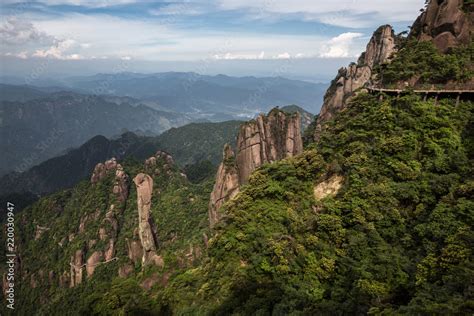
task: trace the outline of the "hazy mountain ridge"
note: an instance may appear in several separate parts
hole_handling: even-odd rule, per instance
[[[118,104],[100,96],[82,95],[70,92],[56,92],[42,98],[19,102],[1,101],[0,110],[2,114],[2,122],[0,129],[2,136],[0,148],[4,154],[0,160],[0,174],[19,168],[23,169],[28,168],[63,151],[68,148],[79,146],[88,139],[96,135],[102,135],[109,137],[121,134],[124,130],[137,131],[146,134],[157,135],[174,126],[180,126],[190,122],[190,118],[184,115],[156,110],[143,105],[133,106],[127,103]]]
[[[69,86],[90,93],[99,87],[103,87],[101,94],[111,94],[136,98],[143,100],[157,102],[155,107],[179,112],[216,113],[237,115],[242,114],[252,115],[260,111],[266,112],[275,106],[282,106],[294,103],[314,113],[318,113],[322,102],[322,97],[327,85],[287,79],[280,77],[232,77],[224,75],[210,76],[193,73],[180,73],[174,72],[151,74],[125,73],[114,74],[99,74],[92,76],[75,77],[66,79]]]

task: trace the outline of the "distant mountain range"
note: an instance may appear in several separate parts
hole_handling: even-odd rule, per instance
[[[45,79],[36,84],[41,85],[60,87],[67,90],[90,94],[124,96],[138,99],[150,106],[160,110],[198,114],[211,120],[224,120],[242,116],[249,118],[260,112],[266,112],[275,106],[283,106],[289,104],[297,104],[314,113],[319,113],[325,91],[328,85],[323,83],[313,83],[276,77],[257,78],[253,77],[232,77],[224,75],[208,76],[190,72],[185,73],[173,72],[146,74],[125,72],[114,74],[98,74],[90,76],[71,77],[57,80]],[[21,80],[10,77],[4,77],[3,82],[18,84]]]
[[[79,146],[92,137],[98,135],[109,137],[120,135],[125,131],[133,131],[140,135],[157,135],[173,127],[178,127],[191,122],[213,122],[250,119],[261,112],[266,112],[275,106],[284,106],[288,104],[295,104],[318,113],[326,85],[286,79],[281,77],[269,78],[243,77],[239,78],[222,75],[212,76],[199,75],[195,73],[179,73],[172,72],[152,74],[122,73],[114,74],[100,74],[84,77],[72,77],[59,81],[50,80],[45,82],[50,86],[41,86],[0,84],[0,111],[1,115],[0,132],[2,136],[0,143],[0,176],[14,170],[23,171],[48,159],[63,153],[67,149]],[[3,77],[3,81],[20,82],[14,78]]]
[[[47,93],[43,96],[41,91],[28,87],[17,87],[7,90],[11,93],[2,93],[2,98],[18,101],[0,101],[1,122],[0,127],[0,150],[2,154],[0,158],[0,175],[15,170],[25,170],[47,159],[55,156],[67,149],[79,146],[95,135],[102,135],[109,137],[119,135],[125,131],[135,131],[140,134],[151,135],[157,135],[172,127],[180,126],[192,121],[190,117],[181,114],[159,111],[143,105],[132,105],[127,102],[118,104],[114,100],[110,100],[106,97],[65,92]]]

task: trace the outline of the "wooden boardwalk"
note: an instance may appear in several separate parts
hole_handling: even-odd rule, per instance
[[[461,99],[471,100],[474,100],[474,90],[452,89],[416,89],[410,90],[381,88],[370,86],[366,89],[371,93],[380,93],[381,100],[383,98],[383,94],[392,95],[396,95],[398,98],[401,94],[408,93],[414,93],[424,95],[424,102],[429,98],[434,98],[436,104],[439,98],[450,97],[456,97],[456,105],[458,105]]]
[[[445,89],[439,90],[434,89],[426,90],[421,89],[423,90],[417,89],[411,90],[393,89],[381,88],[371,87],[366,88],[370,91],[376,92],[391,93],[397,93],[397,94],[411,91],[415,93],[422,94],[464,94],[462,93],[474,94],[474,90],[443,90]]]

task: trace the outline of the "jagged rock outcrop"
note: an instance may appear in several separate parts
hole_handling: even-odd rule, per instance
[[[107,248],[104,253],[104,257],[105,261],[109,261],[114,257],[115,253],[115,239],[111,238],[110,240],[109,238],[109,243]]]
[[[223,156],[223,161],[220,165],[216,177],[216,182],[210,198],[209,209],[209,218],[211,227],[220,220],[220,216],[218,210],[225,202],[237,195],[240,186],[246,184],[252,172],[265,163],[271,163],[279,160],[297,155],[303,151],[303,145],[301,131],[301,118],[299,113],[287,113],[276,108],[271,111],[267,116],[261,114],[256,119],[246,123],[241,126],[237,139],[237,152],[234,160],[234,153],[229,145],[225,145]]]
[[[366,50],[360,57],[357,63],[352,63],[346,68],[341,68],[336,77],[332,82],[326,93],[321,111],[318,118],[315,133],[315,139],[318,140],[324,124],[335,116],[333,115],[345,108],[350,98],[360,89],[367,85],[372,80],[372,73],[374,66],[387,62],[392,54],[396,51],[396,37],[392,28],[389,24],[380,27],[375,31],[366,48]]]
[[[103,179],[107,174],[107,172],[111,170],[115,170],[118,164],[117,163],[116,158],[112,158],[102,163],[98,163],[95,167],[93,173],[91,177],[91,183],[95,184],[96,183]]]
[[[226,144],[224,148],[222,163],[219,165],[213,190],[211,193],[209,207],[209,219],[211,227],[213,226],[219,221],[220,217],[218,210],[226,201],[234,197],[239,191],[239,178],[237,166],[236,166],[234,153],[230,145]]]
[[[129,178],[122,167],[115,158],[111,158],[103,163],[98,163],[95,167],[91,177],[91,183],[95,184],[105,178],[110,171],[115,171],[115,182],[112,191],[116,195],[119,202],[125,202],[128,196],[129,188]]]
[[[299,113],[291,114],[286,113],[277,109],[273,109],[267,116],[261,114],[253,121],[246,123],[241,126],[237,140],[237,151],[236,160],[239,176],[239,184],[245,184],[253,171],[265,163],[271,163],[301,153],[303,149],[301,134],[301,119]]]
[[[431,0],[428,4],[425,10],[414,23],[410,36],[414,36],[419,40],[427,40],[432,41],[437,48],[442,52],[446,52],[450,48],[464,44],[468,44],[473,40],[472,27],[474,23],[474,3],[461,0]]]
[[[145,167],[148,172],[153,175],[158,176],[164,174],[168,176],[172,175],[174,169],[176,169],[175,163],[173,157],[169,154],[163,151],[158,151],[155,155],[145,160]]]
[[[104,164],[102,163],[98,163],[95,167],[92,174],[91,179],[91,183],[94,184],[98,182],[106,176],[106,169]]]
[[[123,203],[127,200],[129,191],[129,178],[127,174],[125,172],[122,166],[119,164],[116,168],[115,179],[115,183],[113,188],[113,192],[117,197],[118,200]]]
[[[153,264],[160,266],[163,266],[163,259],[156,254],[156,239],[153,228],[154,224],[150,213],[151,205],[151,201],[153,190],[153,179],[148,175],[140,172],[133,180],[137,188],[137,200],[139,219],[139,224],[138,231],[141,244],[143,250],[142,263],[143,266]]]

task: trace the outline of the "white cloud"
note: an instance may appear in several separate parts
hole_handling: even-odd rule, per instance
[[[46,33],[38,30],[32,23],[26,20],[14,18],[11,18],[4,21],[4,23],[0,27],[0,41],[5,45],[19,45],[23,44],[32,43],[32,42],[42,44],[44,43],[49,44],[53,42],[54,38]]]
[[[273,55],[266,54],[263,50],[260,54],[249,54],[239,53],[235,54],[233,53],[217,54],[212,57],[217,60],[261,60],[265,59],[269,60],[274,59],[272,60],[283,59],[298,59],[305,58],[304,54],[299,53],[292,55],[288,52],[280,53]],[[311,57],[316,57],[314,56],[308,56]]]
[[[259,60],[264,59],[265,52],[264,54],[263,50],[260,54],[255,54],[235,53],[230,53],[230,52],[223,54],[217,54],[212,57],[217,60]]]
[[[3,54],[3,56],[14,57],[21,59],[27,59],[28,57],[28,55],[26,51],[20,51],[22,52],[14,53],[8,52]]]
[[[332,25],[355,28],[362,27],[376,27],[382,24],[406,21],[413,21],[419,13],[419,9],[424,6],[424,0],[399,0],[390,2],[379,0],[334,0],[330,1],[286,0],[217,0],[219,7],[223,10],[247,10],[250,15],[256,18],[267,18],[272,15],[275,18],[285,18],[297,15],[301,18],[308,20],[313,20]]]
[[[354,51],[351,48],[354,41],[354,39],[362,37],[364,35],[361,33],[346,32],[340,35],[331,39],[328,44],[324,46],[323,51],[319,57],[330,58],[357,57],[350,53]]]
[[[77,42],[71,39],[65,40],[59,40],[53,45],[47,49],[39,49],[35,51],[32,55],[32,57],[47,58],[51,58],[65,60],[75,60],[82,59],[82,56],[76,53],[69,53],[67,52],[78,45]]]
[[[290,59],[291,57],[291,55],[287,52],[279,54],[276,56],[275,55],[275,59]]]
[[[74,40],[70,39],[59,38],[39,29],[32,23],[25,19],[12,18],[5,21],[0,28],[0,39],[3,45],[0,49],[7,52],[2,53],[5,56],[11,56],[23,59],[31,57],[63,59],[81,59],[82,55],[72,51],[81,45]]]
[[[299,57],[303,55],[312,56],[317,55],[323,45],[327,41],[326,37],[315,35],[287,35],[265,34],[267,35],[231,32],[186,30],[165,25],[155,20],[135,20],[113,17],[106,15],[94,15],[71,14],[52,20],[36,20],[35,25],[41,30],[58,38],[71,38],[80,43],[86,43],[90,45],[75,47],[78,53],[87,58],[94,56],[107,56],[111,58],[119,58],[123,56],[128,56],[135,60],[200,60],[208,58],[217,59],[273,59],[278,58],[288,58],[281,50],[283,42],[287,48],[286,54]]]
[[[63,5],[82,6],[96,8],[104,7],[108,7],[127,4],[131,4],[139,2],[138,0],[37,0],[37,2],[50,6],[59,5]],[[27,1],[9,0],[2,0],[2,2],[10,3],[23,3]]]

